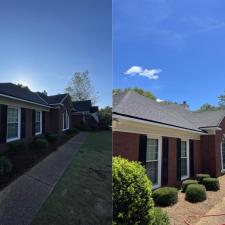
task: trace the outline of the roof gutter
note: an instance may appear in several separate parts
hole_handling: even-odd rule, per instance
[[[52,108],[52,107],[45,105],[37,103],[27,100],[26,100],[19,98],[7,95],[3,94],[0,94],[0,96],[15,100],[22,101],[23,102],[30,103],[36,105],[37,105],[48,108]]]
[[[192,129],[182,127],[165,123],[154,121],[137,117],[113,112],[113,118],[129,120],[129,121],[138,122],[146,124],[156,125],[161,127],[172,128],[188,132],[204,135],[204,134],[208,134],[204,131],[199,131]]]

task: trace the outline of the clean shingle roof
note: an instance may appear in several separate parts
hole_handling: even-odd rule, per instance
[[[53,104],[58,104],[69,94],[62,94],[50,96],[48,96],[42,93],[38,92],[33,92],[27,89],[15,84],[11,83],[0,83],[0,94],[2,94],[24,100],[39,104],[46,106],[49,106]]]
[[[113,96],[113,113],[115,114],[122,115],[135,118],[173,126],[191,130],[203,132],[201,128],[206,127],[218,126],[225,115],[225,111],[221,110],[210,112],[192,112],[186,109],[182,105],[170,104],[165,104],[156,102],[138,94],[132,91]]]
[[[91,100],[87,100],[83,101],[74,101],[73,104],[75,111],[80,112],[85,111],[89,111],[92,105],[91,102]]]

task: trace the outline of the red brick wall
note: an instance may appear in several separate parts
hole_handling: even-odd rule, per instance
[[[138,160],[139,156],[139,134],[127,133],[123,132],[119,132],[115,131],[114,133],[113,131],[113,155],[115,156],[119,156],[126,158],[130,160]]]

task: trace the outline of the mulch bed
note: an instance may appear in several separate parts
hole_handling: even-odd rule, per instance
[[[77,134],[64,134],[60,136],[58,141],[54,142],[49,142],[48,148],[46,149],[38,150],[34,150],[28,147],[26,150],[20,151],[11,151],[9,150],[2,154],[1,153],[1,157],[3,155],[9,158],[13,166],[12,170],[9,174],[0,177],[0,190],[2,189],[18,177],[23,174],[30,169],[39,162],[50,154],[55,151],[62,145],[65,143],[74,136]]]

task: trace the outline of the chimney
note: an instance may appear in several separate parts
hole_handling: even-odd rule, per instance
[[[184,102],[181,104],[186,110],[189,110],[189,106],[186,101],[182,101]]]

